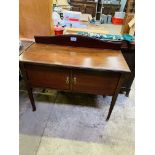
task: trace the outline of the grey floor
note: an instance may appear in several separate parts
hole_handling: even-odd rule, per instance
[[[58,92],[53,90],[47,90],[43,91],[38,89],[34,90],[34,95],[36,103],[37,108],[37,112],[32,112],[29,99],[26,92],[22,80],[20,83],[19,100],[20,98],[19,120],[20,122],[19,126],[20,136],[20,155],[134,155],[134,96],[134,83],[129,97],[125,97],[123,94],[119,95],[117,102],[110,119],[107,123],[105,120],[109,109],[111,98],[110,96],[105,97],[85,94],[71,93]]]

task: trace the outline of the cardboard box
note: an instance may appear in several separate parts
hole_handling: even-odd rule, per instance
[[[69,18],[74,19],[80,20],[81,14],[81,12],[71,11],[69,11],[65,10],[64,12],[63,10],[63,15],[64,19],[71,19]]]

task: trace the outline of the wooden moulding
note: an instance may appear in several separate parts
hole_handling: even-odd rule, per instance
[[[37,43],[49,44],[64,45],[68,46],[83,47],[92,48],[109,49],[120,50],[123,43],[126,43],[122,41],[105,41],[89,37],[85,36],[76,35],[72,35],[68,34],[68,35],[51,36],[34,36],[36,44]]]

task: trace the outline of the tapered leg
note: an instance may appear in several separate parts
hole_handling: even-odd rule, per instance
[[[33,88],[28,88],[27,91],[28,89],[28,93],[30,101],[32,106],[32,110],[35,111],[36,111],[36,108],[33,96],[32,89]]]
[[[113,109],[115,105],[118,94],[115,94],[112,98],[111,104],[109,109],[108,116],[107,115],[106,121],[108,121],[111,115]]]
[[[116,100],[120,91],[121,86],[124,80],[124,74],[121,74],[120,78],[117,85],[115,92],[112,98],[111,104],[109,110],[108,115],[106,119],[106,121],[108,121],[111,115],[113,109],[115,105]]]
[[[25,85],[27,89],[30,101],[32,106],[32,110],[35,111],[36,111],[36,108],[33,96],[32,89],[29,84],[27,77],[26,70],[25,72],[24,64],[22,63],[20,63],[20,66],[21,72],[23,76],[24,82],[25,80]]]
[[[130,90],[129,88],[126,92],[125,96],[128,97],[129,97]]]

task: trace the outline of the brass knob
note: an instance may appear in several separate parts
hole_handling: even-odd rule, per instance
[[[66,79],[66,84],[69,84],[69,76],[67,76]]]
[[[73,84],[76,84],[77,80],[76,77],[73,77]]]

